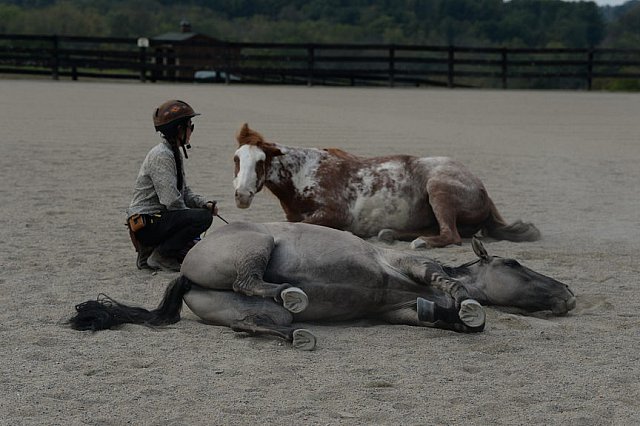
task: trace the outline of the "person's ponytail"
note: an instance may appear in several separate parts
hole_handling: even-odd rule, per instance
[[[176,166],[177,182],[177,187],[180,192],[183,188],[183,174],[182,170],[183,166],[182,161],[177,143],[173,142],[171,145],[173,153]]]

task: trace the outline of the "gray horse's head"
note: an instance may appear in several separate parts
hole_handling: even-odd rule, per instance
[[[490,304],[502,306],[512,306],[531,312],[549,310],[558,315],[562,315],[573,309],[576,303],[575,296],[566,284],[532,270],[522,265],[516,259],[504,258],[489,255],[480,240],[473,238],[472,246],[475,253],[479,258],[472,267],[476,276],[474,287],[484,295]]]

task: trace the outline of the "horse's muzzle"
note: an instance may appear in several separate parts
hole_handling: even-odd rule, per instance
[[[251,204],[252,200],[254,196],[254,192],[252,191],[247,191],[247,192],[236,190],[235,195],[236,206],[239,208],[244,209],[249,208]]]
[[[567,286],[566,289],[568,293],[567,297],[563,298],[552,308],[552,312],[556,315],[563,315],[574,309],[576,306],[576,299],[572,291]]]

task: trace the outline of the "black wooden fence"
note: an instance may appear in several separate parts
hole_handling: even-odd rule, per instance
[[[0,74],[19,74],[46,75],[56,79],[63,77],[74,79],[84,78],[135,79],[143,81],[213,81],[229,83],[252,83],[269,84],[414,86],[427,85],[450,87],[585,88],[590,90],[597,79],[620,80],[640,80],[640,49],[567,48],[545,49],[495,48],[366,44],[241,43],[230,42],[166,44],[143,38],[51,36],[0,34]]]

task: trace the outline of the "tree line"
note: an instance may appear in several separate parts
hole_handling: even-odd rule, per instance
[[[179,31],[180,20],[189,20],[194,31],[227,41],[256,42],[371,43],[529,47],[584,47],[595,46],[633,48],[640,46],[640,0],[632,0],[619,7],[599,7],[593,2],[567,2],[555,0],[429,0],[188,0],[177,2],[169,0],[24,0],[0,0],[0,33],[133,37],[145,36],[150,37],[167,32]]]

